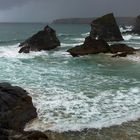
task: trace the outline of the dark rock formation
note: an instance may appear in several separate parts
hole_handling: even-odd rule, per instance
[[[133,53],[137,50],[133,48],[128,46],[125,44],[114,44],[110,46],[110,52],[114,54],[120,52],[122,52],[128,54],[135,54]]]
[[[34,118],[38,117],[37,116],[36,110],[32,103],[32,99],[31,98],[26,91],[19,87],[15,86],[11,86],[10,84],[6,83],[1,83],[0,86],[0,126],[1,128],[17,130],[22,130],[27,122]]]
[[[51,27],[47,26],[43,29],[45,30],[40,31],[36,34],[32,36],[32,37],[28,39],[24,42],[19,45],[19,47],[21,47],[21,49],[19,51],[19,53],[29,53],[30,51],[34,51],[49,50],[54,49],[59,46],[60,46],[60,42],[56,36],[55,29],[54,31]]]
[[[26,123],[33,119],[37,117],[36,108],[33,106],[31,97],[27,94],[30,94],[23,89],[19,87],[10,85],[9,83],[0,83],[0,140],[42,140],[48,140],[47,136],[41,132],[36,131],[28,132],[24,132],[23,130]]]
[[[128,55],[129,54],[133,54],[137,51],[140,51],[138,50],[137,50],[124,44],[114,44],[109,46],[107,42],[103,40],[99,39],[100,40],[92,39],[90,36],[86,38],[84,44],[83,44],[79,46],[77,46],[68,50],[67,52],[68,52],[74,57],[85,55],[91,54],[106,53],[110,53],[115,54],[111,57],[118,57],[116,56],[124,57]]]
[[[139,34],[140,36],[140,15],[136,18],[136,22],[133,30],[132,29],[132,33]]]
[[[78,56],[92,54],[102,53],[106,53],[109,52],[109,46],[105,41],[100,39],[101,40],[92,39],[90,36],[86,38],[84,44],[79,46],[77,46],[68,50],[67,52],[68,52],[73,56],[75,57]]]
[[[90,36],[93,38],[104,39],[102,40],[109,41],[122,41],[123,39],[122,35],[121,34],[121,33],[117,24],[114,16],[113,13],[109,13],[111,14],[108,14],[95,20],[91,23],[91,31]]]

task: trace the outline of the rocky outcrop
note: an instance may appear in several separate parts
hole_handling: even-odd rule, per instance
[[[135,25],[133,31],[132,29],[132,33],[139,34],[140,36],[140,15],[138,16],[137,16]]]
[[[20,43],[19,47],[21,47],[21,50],[20,48],[19,53],[29,53],[30,51],[34,51],[49,50],[54,49],[59,46],[60,46],[60,42],[56,36],[56,34],[55,30],[48,26],[46,26],[43,30],[38,32],[37,34],[33,35],[33,36],[22,43]]]
[[[114,44],[110,46],[110,52],[114,54],[120,52],[128,54],[135,54],[133,53],[137,50],[133,48],[128,46],[125,44]]]
[[[95,20],[91,23],[91,31],[90,36],[95,39],[95,38],[102,39],[106,41],[122,41],[123,39],[123,38],[120,31],[115,19],[114,15],[112,14],[114,13],[109,13],[111,14],[108,14]]]
[[[109,46],[106,41],[99,39],[101,40],[92,39],[90,36],[86,38],[84,44],[79,46],[77,46],[68,50],[67,52],[68,52],[73,56],[75,57],[78,56],[92,54],[102,53],[106,53],[109,52]]]
[[[41,132],[36,131],[28,132],[24,132],[23,130],[26,123],[33,119],[37,117],[36,109],[33,105],[31,97],[30,97],[28,92],[21,88],[16,86],[12,86],[11,84],[7,83],[0,83],[0,140],[40,140],[42,137],[42,140],[48,140],[47,136]]]
[[[19,87],[15,86],[11,86],[10,84],[6,83],[1,83],[0,86],[0,126],[1,128],[17,130],[22,130],[27,122],[37,117],[36,108],[33,106],[31,97],[27,95],[30,94],[26,92],[26,91]]]
[[[86,55],[91,54],[106,53],[110,53],[115,54],[111,57],[118,57],[116,56],[124,57],[128,55],[129,54],[134,54],[137,50],[124,44],[114,44],[109,46],[107,42],[103,40],[99,39],[98,40],[94,39],[93,40],[90,36],[86,38],[84,44],[83,44],[79,46],[77,46],[68,50],[67,52],[69,52],[73,57]]]

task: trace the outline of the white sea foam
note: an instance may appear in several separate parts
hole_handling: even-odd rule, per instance
[[[132,31],[133,27],[134,26],[126,26],[124,27],[120,27],[120,31],[123,33],[127,32],[128,31]]]
[[[43,130],[62,131],[60,132],[72,130],[74,131],[77,130],[81,130],[85,128],[98,128],[100,129],[104,127],[107,127],[129,121],[138,119],[140,116],[140,110],[138,109],[140,106],[140,96],[139,94],[140,90],[139,86],[134,88],[129,88],[128,90],[122,89],[120,88],[118,91],[114,92],[114,91],[110,89],[110,90],[98,93],[98,96],[94,97],[95,98],[90,98],[84,94],[83,93],[83,92],[76,94],[66,91],[63,89],[58,88],[52,89],[48,89],[55,93],[47,95],[47,99],[45,95],[42,95],[38,101],[37,105],[39,117],[39,121],[41,121],[41,125],[37,122],[36,121],[29,124],[26,128],[26,130],[37,129],[35,130],[40,130],[45,131]],[[57,94],[53,94],[56,93],[57,91]]]
[[[81,34],[84,38],[85,37],[89,36],[90,32],[85,33]]]
[[[74,34],[71,34],[62,33],[58,34],[59,37],[63,37],[74,36]]]
[[[69,40],[78,42],[82,42],[83,43],[85,39],[86,38],[65,38],[65,40]]]
[[[72,47],[77,46],[83,44],[81,43],[75,43],[71,44],[65,43],[61,43],[61,47]]]
[[[136,62],[140,62],[140,53],[137,52],[135,55],[129,55],[125,58],[123,59],[125,59]]]
[[[124,40],[128,41],[129,40],[132,38],[132,35],[123,35]]]
[[[127,35],[123,35],[124,40],[129,41],[129,40],[140,40],[140,36],[137,35],[129,35],[128,33]],[[135,44],[135,42],[133,42]],[[137,43],[137,42],[136,43]]]
[[[15,59],[21,58],[25,58],[29,59],[30,58],[34,58],[36,56],[44,55],[48,55],[47,52],[43,51],[37,52],[30,52],[30,54],[20,53],[22,54],[18,53],[18,52],[20,48],[18,47],[19,43],[18,43],[14,45],[0,46],[0,57],[11,58],[17,58]]]

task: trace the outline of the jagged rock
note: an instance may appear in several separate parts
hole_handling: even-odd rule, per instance
[[[110,46],[110,52],[114,54],[120,52],[128,54],[135,54],[133,53],[137,50],[133,48],[128,46],[125,44],[114,44]]]
[[[101,53],[105,53],[109,52],[109,46],[106,41],[99,39],[101,40],[92,39],[90,36],[86,38],[84,44],[79,46],[77,46],[68,50],[67,52],[68,52],[74,57],[83,55],[94,54]]]
[[[140,15],[138,16],[137,16],[135,25],[133,31],[132,29],[132,33],[139,34],[140,36]]]
[[[123,39],[123,38],[120,31],[115,19],[114,15],[112,14],[114,13],[110,13],[95,20],[91,23],[91,29],[90,36],[93,38],[104,39],[102,40],[109,41],[122,41]]]
[[[26,123],[33,119],[37,117],[36,108],[33,106],[31,97],[28,95],[29,93],[25,91],[25,90],[21,88],[16,86],[12,86],[11,84],[7,83],[0,83],[0,140],[48,140],[48,138],[44,133],[37,131],[24,132],[23,130]]]
[[[68,50],[67,52],[69,52],[73,57],[85,55],[91,54],[106,53],[110,53],[115,54],[111,57],[118,57],[116,56],[124,57],[128,55],[129,54],[133,54],[137,51],[139,51],[139,49],[135,49],[126,45],[127,44],[114,44],[109,46],[107,42],[103,40],[99,39],[100,40],[92,39],[90,36],[86,38],[84,44],[83,44],[79,46],[77,46]]]
[[[27,94],[30,94],[21,88],[16,86],[13,86],[8,83],[0,83],[0,128],[10,129],[17,130],[22,130],[27,122],[37,117],[36,108],[33,106],[31,97]]]
[[[47,26],[43,29],[44,30],[38,32],[38,33],[34,35],[30,38],[25,41],[26,42],[20,43],[19,47],[21,47],[21,50],[20,48],[19,53],[29,53],[30,51],[34,51],[49,50],[54,49],[59,46],[60,46],[60,42],[56,36],[56,34],[55,29],[54,31],[51,27]]]

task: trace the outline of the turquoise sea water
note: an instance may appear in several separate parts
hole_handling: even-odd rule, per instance
[[[130,56],[126,58],[111,58],[110,56],[102,54],[96,55],[92,55],[76,58],[71,57],[66,51],[66,50],[79,44],[83,43],[84,39],[88,34],[90,30],[90,25],[49,25],[57,31],[57,35],[61,42],[61,46],[54,50],[49,52],[32,52],[29,54],[18,54],[18,44],[26,39],[44,27],[47,24],[0,24],[0,78],[1,82],[9,82],[15,85],[21,86],[30,92],[33,99],[34,104],[37,108],[40,121],[44,124],[43,128],[37,125],[35,129],[52,130],[57,131],[80,130],[86,128],[100,128],[109,126],[136,119],[140,117],[140,56]],[[140,48],[140,36],[134,35],[124,35],[125,43],[136,48]]]

